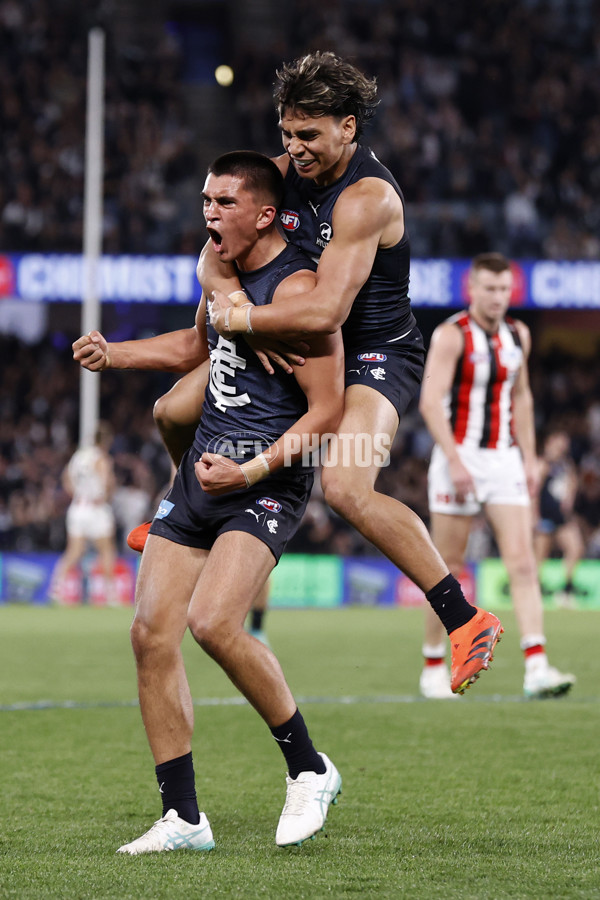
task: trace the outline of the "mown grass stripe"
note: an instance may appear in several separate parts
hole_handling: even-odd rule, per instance
[[[62,709],[131,708],[139,705],[136,699],[120,701],[77,701],[69,700],[59,701],[45,700],[20,702],[9,704],[0,704],[0,712],[31,711]],[[296,698],[298,704],[327,704],[336,705],[436,703],[417,695],[376,695],[374,696],[322,696],[300,696]],[[509,703],[566,702],[566,698],[549,698],[545,701],[530,700],[522,696],[512,696],[496,694],[469,697],[468,701],[488,704],[493,703]],[[193,699],[193,705],[199,707],[223,707],[248,705],[244,697],[207,697]],[[570,697],[567,702],[579,704],[599,703],[600,697]]]

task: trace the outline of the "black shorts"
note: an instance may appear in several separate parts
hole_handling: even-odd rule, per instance
[[[364,385],[384,395],[392,404],[401,418],[411,401],[417,393],[421,383],[425,359],[425,352],[423,339],[418,327],[414,327],[411,331],[397,339],[389,341],[369,341],[360,346],[345,347],[345,387],[355,384]]]
[[[286,545],[298,528],[309,498],[313,482],[313,474],[283,475],[277,473],[248,488],[217,497],[212,496],[203,491],[195,475],[194,466],[202,455],[193,447],[187,451],[177,472],[172,487],[161,502],[151,525],[150,532],[182,545],[209,550],[218,536],[228,531],[239,531],[251,534],[267,545],[278,562]]]
[[[565,524],[566,520],[560,504],[552,495],[544,484],[540,492],[539,499],[539,521],[537,527],[538,531],[547,534],[553,534],[557,529]]]

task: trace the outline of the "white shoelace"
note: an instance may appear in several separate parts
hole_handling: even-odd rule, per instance
[[[314,789],[313,778],[308,778],[305,780],[293,780],[288,778],[288,783],[286,797],[286,801],[281,815],[300,815],[304,813],[306,807],[314,798]]]
[[[155,839],[157,838],[162,840],[164,837],[168,836],[169,830],[173,824],[173,820],[169,819],[161,818],[154,823],[149,830],[136,840],[145,841]],[[131,842],[136,844],[136,841]]]

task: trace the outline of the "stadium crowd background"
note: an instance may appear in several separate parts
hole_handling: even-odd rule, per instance
[[[595,0],[492,0],[439,5],[427,0],[373,2],[290,0],[281,11],[269,0],[257,4],[264,15],[271,11],[269,39],[257,44],[247,29],[231,27],[240,3],[168,2],[79,4],[70,0],[0,0],[0,252],[81,252],[82,241],[86,51],[88,26],[100,22],[107,32],[104,253],[196,253],[205,241],[198,200],[205,165],[214,152],[216,123],[194,113],[198,83],[208,76],[197,64],[206,20],[215,48],[226,41],[235,78],[230,88],[205,88],[226,112],[221,150],[247,146],[271,154],[279,149],[270,91],[275,67],[309,49],[335,49],[378,78],[381,106],[366,139],[404,187],[413,256],[467,257],[492,248],[517,258],[600,259],[600,108],[600,18]],[[67,497],[60,485],[60,473],[75,448],[78,431],[78,369],[71,360],[70,343],[78,334],[73,314],[62,316],[57,306],[50,315],[48,335],[32,345],[8,334],[0,339],[0,549],[62,551]],[[535,342],[531,370],[539,435],[558,424],[568,430],[580,481],[576,507],[584,529],[587,556],[600,558],[600,353],[582,357],[560,345],[536,349],[535,320],[529,320]],[[121,537],[148,514],[169,477],[169,464],[152,421],[151,404],[173,381],[167,376],[109,372],[102,376],[102,416],[111,422],[117,435],[112,449],[119,483],[115,503]],[[402,423],[390,466],[381,473],[379,488],[410,504],[427,521],[426,472],[431,443],[415,408]],[[376,552],[326,508],[316,488],[301,530],[290,549],[358,555]],[[109,313],[108,339],[141,336],[153,328],[141,305],[136,314]],[[494,551],[488,531],[482,526],[471,545],[474,558]],[[159,328],[182,326],[182,310],[177,321],[166,311]]]

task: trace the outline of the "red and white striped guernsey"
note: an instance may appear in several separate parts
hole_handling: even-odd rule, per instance
[[[461,329],[464,341],[463,352],[458,361],[453,385],[445,400],[445,408],[457,444],[496,449],[511,447],[515,442],[513,424],[512,389],[520,367],[523,363],[523,352],[514,320],[505,317],[496,334],[489,334],[473,320],[467,311],[462,311],[446,320]]]

